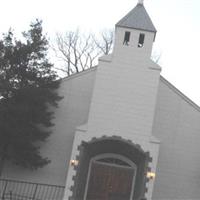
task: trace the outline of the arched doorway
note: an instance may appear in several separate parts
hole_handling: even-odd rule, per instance
[[[136,175],[137,169],[136,165],[130,160],[123,156],[117,154],[107,153],[106,154],[102,154],[95,157],[91,159],[88,174],[86,187],[85,191],[84,200],[131,200],[133,195],[135,179]]]
[[[151,159],[150,160],[149,152],[144,152],[140,146],[129,141],[124,140],[120,137],[114,137],[105,137],[91,140],[90,142],[83,142],[78,148],[80,152],[79,156],[76,158],[79,162],[78,166],[75,166],[76,174],[73,178],[74,183],[71,189],[72,193],[71,199],[80,200],[137,200],[143,198],[145,194],[146,190],[146,181],[148,181],[145,175],[148,169],[148,163]]]

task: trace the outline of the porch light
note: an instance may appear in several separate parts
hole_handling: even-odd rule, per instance
[[[70,162],[71,166],[77,166],[79,162],[78,160],[71,160]]]
[[[147,172],[147,178],[151,179],[155,179],[156,174],[153,172]]]

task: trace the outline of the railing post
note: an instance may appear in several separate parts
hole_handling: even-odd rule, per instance
[[[12,200],[12,191],[10,191],[9,195],[10,193],[10,200]]]
[[[4,198],[7,186],[8,182],[9,181],[5,180],[6,182],[3,192],[2,200],[4,200]]]
[[[35,198],[37,191],[38,185],[37,183],[35,189],[32,199],[35,200]]]

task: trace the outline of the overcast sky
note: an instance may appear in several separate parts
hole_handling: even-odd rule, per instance
[[[158,32],[154,46],[154,51],[162,53],[159,63],[162,68],[162,75],[197,104],[200,105],[200,0],[144,0],[144,4]],[[5,32],[11,27],[18,33],[28,29],[28,24],[36,18],[39,18],[43,20],[45,31],[51,36],[56,32],[63,32],[67,30],[73,30],[78,27],[84,31],[89,31],[98,32],[104,29],[110,29],[114,28],[115,23],[121,19],[125,15],[136,5],[138,0],[81,0],[6,0],[0,0],[1,4],[0,21],[0,33]]]

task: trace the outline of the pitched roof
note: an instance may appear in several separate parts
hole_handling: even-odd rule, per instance
[[[171,83],[164,78],[164,77],[160,75],[160,81],[162,82],[170,89],[179,96],[186,102],[189,104],[198,111],[200,112],[200,106],[193,102],[190,98],[185,95],[179,90]],[[60,79],[61,82],[68,81],[71,79],[76,78],[80,76],[87,75],[85,74],[91,73],[96,71],[98,67],[98,64],[97,66],[90,68],[86,70],[72,75],[64,78]]]
[[[200,112],[200,106],[198,105],[188,97],[184,94],[171,83],[162,76],[160,74],[160,81],[162,82],[170,89],[175,93],[180,96],[183,100],[189,104],[194,108]]]
[[[156,32],[156,29],[153,24],[143,4],[138,3],[134,9],[133,9],[124,17],[116,24],[116,26],[123,27],[132,28],[146,31],[155,32]]]

